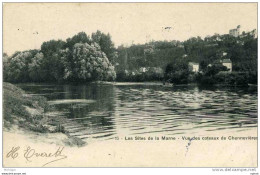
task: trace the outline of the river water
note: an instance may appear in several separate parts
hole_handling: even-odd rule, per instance
[[[66,85],[44,84],[17,84],[29,94],[45,96],[48,99],[51,106],[50,112],[56,115],[56,117],[65,117],[66,119],[63,124],[65,128],[69,131],[70,135],[76,136],[84,140],[90,140],[94,141],[101,140],[113,139],[117,137],[150,135],[153,136],[159,135],[172,136],[180,134],[198,134],[201,132],[216,132],[220,130],[234,130],[234,132],[245,130],[250,128],[257,127],[257,87],[245,88],[212,88],[192,86],[164,87],[158,84],[139,84],[129,83],[99,84],[92,83],[83,85]]]

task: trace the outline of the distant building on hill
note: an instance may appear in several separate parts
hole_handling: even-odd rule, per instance
[[[185,58],[189,55],[185,54],[181,57],[184,58]]]
[[[229,34],[235,37],[239,37],[243,38],[249,35],[249,36],[253,36],[255,38],[259,37],[257,35],[257,33],[256,29],[255,29],[251,31],[245,32],[244,30],[242,33],[241,28],[241,27],[239,24],[236,29],[233,29],[229,30]]]
[[[232,61],[229,59],[224,59],[219,62],[221,62],[223,66],[227,67],[227,68],[231,73],[232,71]]]
[[[227,52],[222,52],[222,56],[227,56]]]
[[[241,27],[239,24],[236,29],[233,29],[229,30],[229,34],[235,37],[238,37],[241,33],[240,34],[241,30],[240,32],[241,28]]]
[[[143,73],[147,72],[148,69],[145,67],[141,67],[139,70],[139,72]]]
[[[199,72],[199,63],[191,62],[189,62],[189,65],[188,63],[190,71],[195,72]]]

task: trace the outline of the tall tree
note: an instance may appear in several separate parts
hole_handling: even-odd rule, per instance
[[[76,43],[86,43],[91,44],[91,40],[89,36],[84,32],[79,32],[79,33],[75,35],[71,38],[66,39],[66,42],[65,47],[70,49],[74,49],[73,48]]]
[[[94,34],[93,32],[91,37],[93,42],[94,42],[98,43],[101,49],[106,55],[111,63],[114,64],[116,59],[118,56],[118,55],[114,46],[114,44],[111,39],[111,37],[109,33],[107,34],[102,33],[101,31],[97,30]]]
[[[57,81],[61,81],[63,76],[64,68],[60,58],[60,51],[64,49],[66,44],[64,41],[60,40],[49,40],[51,41],[44,42],[41,46],[41,52],[43,53],[44,57],[43,61],[42,62],[42,69],[41,74],[44,82],[45,81],[52,81],[50,82]]]
[[[44,55],[40,52],[38,53],[31,59],[31,63],[28,66],[29,77],[32,81],[37,82],[42,81],[43,78],[41,77],[43,76],[42,73],[42,65],[44,57]]]
[[[72,57],[69,57],[69,50],[65,51],[64,57],[62,59],[64,60],[65,66],[64,78],[65,80],[74,81],[81,81],[83,82],[95,80],[114,80],[116,76],[114,69],[114,68],[107,58],[105,53],[101,51],[100,47],[97,43],[93,43],[90,45],[87,43],[78,43],[74,45],[72,52]]]

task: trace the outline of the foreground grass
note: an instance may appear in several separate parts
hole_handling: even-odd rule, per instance
[[[48,108],[47,100],[43,97],[30,96],[26,94],[23,90],[9,83],[4,82],[3,85],[3,108],[4,126],[8,128],[9,126],[10,128],[12,124],[17,124],[22,127],[25,127],[34,131],[43,132],[48,132],[47,127],[43,127],[42,118],[43,120],[43,115],[44,111]]]
[[[60,132],[66,134],[69,138],[64,142],[71,146],[75,145],[80,146],[84,145],[86,143],[81,140],[77,138],[69,136],[64,129],[64,127],[60,124],[59,120],[44,113],[48,110],[49,106],[46,98],[39,96],[32,96],[27,94],[21,89],[9,83],[3,82],[3,120],[5,129],[10,129],[13,125],[17,125],[23,129],[40,133],[55,133]]]

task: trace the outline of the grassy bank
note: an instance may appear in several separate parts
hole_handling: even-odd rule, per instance
[[[76,145],[81,146],[86,143],[77,138],[69,136],[60,123],[61,118],[54,117],[46,114],[47,109],[48,110],[49,106],[45,97],[37,96],[32,96],[26,93],[21,89],[9,83],[3,82],[3,122],[5,130],[10,130],[13,126],[17,126],[21,129],[38,133],[62,133],[67,136],[67,140],[64,140],[64,143],[71,146]]]
[[[42,121],[44,112],[46,111],[48,107],[47,100],[43,97],[30,96],[26,94],[23,90],[9,83],[3,83],[3,109],[4,125],[6,128],[11,127],[12,124],[17,124],[22,127],[25,127],[31,130],[41,132],[46,132],[48,131],[47,127],[44,127],[44,122]]]

